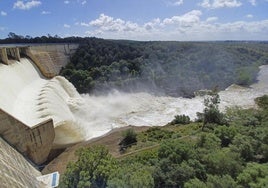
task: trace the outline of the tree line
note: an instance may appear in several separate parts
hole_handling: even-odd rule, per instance
[[[175,96],[179,96],[192,97],[194,92],[202,89],[212,89],[216,87],[223,89],[234,83],[241,85],[248,86],[255,81],[258,71],[258,66],[268,63],[268,46],[266,43],[254,42],[249,43],[243,42],[146,42],[128,41],[108,40],[93,38],[87,38],[79,47],[69,63],[60,73],[73,83],[80,93],[98,92],[109,91],[111,88],[126,91],[147,91]]]

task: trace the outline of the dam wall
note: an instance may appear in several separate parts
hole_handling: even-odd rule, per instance
[[[46,161],[52,147],[53,142],[55,137],[55,133],[53,123],[51,119],[43,122],[31,128],[26,125],[20,121],[10,115],[1,109],[0,110],[0,133],[1,137],[5,140],[12,146],[18,150],[21,153],[32,161],[37,164],[41,164]]]

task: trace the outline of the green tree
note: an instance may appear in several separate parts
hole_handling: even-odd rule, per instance
[[[219,109],[220,98],[218,94],[214,92],[211,95],[204,99],[204,103],[205,107],[203,113],[203,125],[202,130],[204,130],[205,126],[208,124],[213,124],[213,123],[221,125],[225,123],[224,121],[224,117],[223,113],[220,112]],[[199,115],[200,117],[200,114]]]
[[[154,180],[152,174],[152,167],[147,166],[143,164],[137,162],[133,162],[131,163],[126,163],[120,164],[120,168],[117,168],[111,175],[108,181],[107,186],[109,188],[123,188],[127,187],[132,188],[142,188],[144,187],[149,188],[153,188],[154,186]]]
[[[132,129],[128,129],[122,133],[123,137],[124,138],[120,141],[119,145],[120,147],[120,151],[123,152],[129,147],[137,142],[137,133]]]
[[[220,126],[216,128],[215,127],[214,133],[215,131],[216,136],[220,138],[221,140],[221,145],[222,147],[226,147],[229,146],[230,142],[231,144],[233,140],[237,133],[237,131],[235,127],[233,126]]]
[[[201,161],[206,167],[207,174],[208,173],[214,175],[220,175],[218,176],[225,175],[229,175],[233,177],[235,177],[242,171],[243,167],[242,159],[241,159],[239,154],[233,152],[228,148],[222,148],[222,149],[212,152],[214,153],[209,153],[203,156],[202,157]]]
[[[253,163],[248,163],[246,167],[243,171],[237,178],[237,183],[242,186],[246,188],[259,188],[268,187],[268,165],[267,163],[263,164]]]
[[[254,154],[255,153],[254,148],[254,143],[256,143],[256,142],[252,137],[244,135],[238,134],[234,139],[232,145],[230,147],[232,151],[237,153],[246,161],[248,161],[253,160]]]
[[[173,118],[175,119],[171,121],[170,124],[172,125],[179,124],[183,124],[183,125],[191,123],[190,122],[190,117],[186,115],[182,114],[184,115],[177,115]]]
[[[158,153],[159,161],[156,165],[154,174],[155,186],[158,187],[183,187],[184,183],[191,179],[195,177],[202,179],[206,179],[205,171],[205,167],[196,159],[197,155],[194,149],[194,145],[187,142],[183,142],[179,140],[169,140],[162,143]]]
[[[78,156],[78,160],[75,162],[70,162],[67,167],[66,171],[63,176],[62,180],[60,183],[60,187],[67,188],[79,188],[106,187],[108,179],[113,170],[115,170],[117,167],[115,159],[110,155],[105,147],[101,146],[95,146],[88,148],[82,148],[76,151],[76,155]]]
[[[194,179],[192,179],[185,183],[185,188],[235,188],[237,187],[236,183],[232,177],[228,175],[218,176],[212,175],[208,175],[206,182],[204,182],[196,178]]]

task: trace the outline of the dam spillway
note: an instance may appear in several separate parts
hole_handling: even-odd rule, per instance
[[[54,146],[57,147],[64,146],[69,144],[76,143],[83,140],[83,135],[76,123],[73,114],[75,107],[82,99],[75,89],[73,85],[68,82],[65,78],[58,76],[51,79],[47,79],[41,74],[36,66],[29,59],[21,58],[20,62],[16,61],[10,65],[0,65],[0,92],[0,107],[9,114],[15,117],[26,125],[32,127],[40,123],[52,118],[55,129],[56,136],[54,142]]]
[[[55,76],[59,74],[60,69],[67,64],[71,56],[76,51],[78,44],[44,44],[30,45],[24,44],[22,45],[0,45],[0,136],[19,152],[32,161],[37,164],[41,164],[46,161],[52,147],[65,147],[64,145],[71,143],[76,143],[84,138],[80,135],[78,136],[75,131],[65,130],[74,140],[63,134],[59,134],[55,139],[55,132],[58,132],[64,123],[56,117],[51,115],[48,110],[52,104],[48,104],[45,99],[49,93],[55,92],[48,88],[54,87],[57,90],[54,86],[56,82],[62,82],[58,86],[59,88],[65,85],[63,82],[69,82],[66,80]],[[63,120],[68,124],[72,124],[72,116],[68,117],[70,118]],[[55,130],[55,123],[60,126]],[[68,89],[63,91],[70,91],[67,95],[73,93]],[[66,137],[67,141],[60,140]]]

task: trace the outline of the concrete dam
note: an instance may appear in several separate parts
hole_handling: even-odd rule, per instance
[[[80,102],[80,97],[73,85],[66,80],[65,78],[58,76],[60,69],[68,63],[70,57],[79,46],[75,44],[56,44],[52,45],[46,45],[6,47],[0,47],[0,134],[3,140],[36,164],[41,164],[46,161],[51,149],[58,148],[81,141],[84,136],[79,132],[79,128],[74,128],[76,123],[72,115],[72,110],[75,110],[75,105]]]

